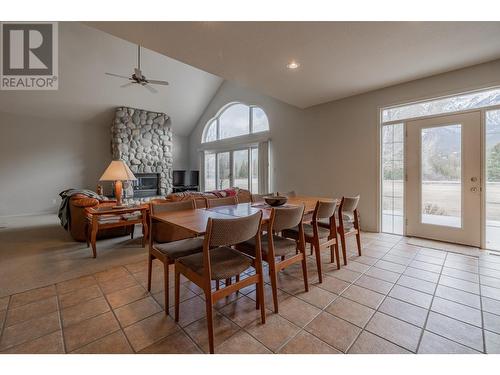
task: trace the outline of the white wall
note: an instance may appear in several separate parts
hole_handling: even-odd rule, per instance
[[[273,148],[274,182],[273,190],[296,190],[300,193],[322,196],[335,196],[361,194],[360,210],[362,217],[362,225],[365,230],[375,231],[378,227],[378,160],[379,124],[379,107],[500,84],[500,59],[493,62],[435,76],[312,107],[302,111],[276,100],[226,82],[221,87],[201,118],[191,136],[191,167],[198,168],[199,158],[197,152],[203,128],[207,120],[216,113],[221,106],[231,101],[239,101],[262,106],[269,117]]]
[[[60,202],[58,193],[67,188],[86,188],[95,189],[98,179],[111,160],[110,127],[116,106],[128,106],[166,113],[170,116],[173,133],[173,169],[187,169],[189,165],[188,136],[197,120],[222,82],[220,78],[149,50],[143,50],[142,63],[143,73],[152,78],[169,80],[170,86],[158,88],[158,94],[153,94],[141,87],[120,88],[124,80],[106,76],[105,71],[129,75],[136,64],[138,46],[76,22],[59,23],[59,91],[0,91],[0,216],[55,212]]]

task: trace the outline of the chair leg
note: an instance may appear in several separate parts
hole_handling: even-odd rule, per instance
[[[216,280],[216,290],[219,290],[220,288],[220,281],[218,280]]]
[[[130,235],[132,240],[134,238],[135,226],[135,224],[130,227],[132,227]]]
[[[345,235],[342,230],[342,232],[340,234],[342,249],[343,258],[344,262],[344,265],[347,265],[347,261],[346,246],[346,242]]]
[[[335,248],[335,257],[336,259],[337,269],[339,269],[341,268],[340,263],[340,261],[339,246],[337,241],[334,246]]]
[[[274,259],[269,259],[269,272],[271,283],[273,298],[274,308],[274,312],[278,314],[278,307],[277,286],[277,273],[275,268]]]
[[[301,262],[302,264],[302,268],[304,283],[306,293],[307,292],[309,291],[308,282],[308,277],[307,266],[306,255],[304,251],[303,256],[303,258]]]
[[[322,283],[323,278],[322,277],[321,255],[320,253],[321,251],[319,243],[316,243],[314,246],[315,251],[317,268],[319,283]]]
[[[239,274],[235,276],[236,283],[237,282],[241,281],[240,280],[240,275]]]
[[[261,323],[265,325],[266,320],[266,316],[264,298],[264,284],[262,274],[261,272],[259,279],[259,282],[257,286],[257,300],[259,301],[261,313]]]
[[[335,250],[334,246],[336,245],[332,245],[328,248],[330,248],[330,259],[331,257],[330,263],[334,263],[335,259]]]
[[[211,296],[206,294],[205,293],[206,307],[206,315],[208,332],[209,344],[209,348],[210,354],[214,354],[214,335],[213,324],[212,309],[212,305]]]
[[[175,321],[179,323],[179,316],[180,298],[180,273],[177,268],[176,266],[175,268]]]
[[[164,264],[164,298],[165,314],[168,315],[169,313],[169,265],[167,261]]]
[[[153,257],[150,253],[148,256],[148,280],[147,289],[150,293],[151,289],[152,269],[152,265]]]
[[[310,246],[310,255],[313,255],[314,249],[313,243],[311,241]]]
[[[358,228],[358,233],[356,234],[356,238],[358,250],[358,255],[361,256],[362,254],[361,247],[361,243],[360,232]]]
[[[232,284],[232,280],[231,278],[227,278],[225,281],[225,285],[228,286]]]

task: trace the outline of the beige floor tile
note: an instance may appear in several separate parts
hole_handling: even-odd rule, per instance
[[[437,283],[439,279],[440,275],[439,273],[432,272],[411,267],[409,267],[405,270],[404,275],[430,282],[435,283]]]
[[[366,270],[365,275],[380,279],[389,282],[394,283],[399,279],[400,275],[401,274],[390,271],[381,269],[380,268],[372,267],[367,272]]]
[[[248,325],[245,329],[246,331],[272,351],[276,351],[287,341],[299,332],[300,328],[279,315],[271,314],[266,319],[266,323],[263,325],[259,319]]]
[[[46,299],[56,295],[56,290],[54,285],[45,287],[31,290],[11,296],[9,308],[13,309],[14,308],[39,300]]]
[[[336,277],[336,278],[347,282],[350,283],[354,282],[361,274],[360,272],[350,270],[345,268],[340,268],[342,269],[336,269],[332,271],[328,272],[324,272],[330,276]]]
[[[415,352],[421,335],[421,329],[405,322],[399,320],[383,313],[377,312],[372,318],[366,327],[366,330],[388,340],[413,352]]]
[[[430,294],[434,294],[437,284],[416,278],[405,275],[402,275],[400,279],[398,280],[397,285],[404,286],[425,293]]]
[[[196,296],[196,293],[195,293],[190,289],[184,286],[185,285],[180,285],[180,302],[190,299]],[[162,308],[164,308],[164,292],[162,289],[161,291],[154,294],[153,296],[158,303],[159,303]],[[175,288],[173,287],[169,289],[169,307],[171,307],[175,305]]]
[[[83,288],[88,288],[97,284],[96,279],[90,275],[68,280],[60,283],[56,284],[57,294],[66,294],[73,291]]]
[[[470,293],[479,294],[479,284],[448,276],[444,275],[440,276],[439,285],[443,285],[457,289],[459,289]]]
[[[413,260],[410,264],[409,266],[415,268],[430,272],[439,273],[441,272],[442,266],[425,262],[424,262],[417,260]]]
[[[388,296],[384,301],[379,308],[379,311],[420,327],[423,327],[425,323],[428,314],[428,310],[393,298]]]
[[[92,285],[87,287],[74,290],[67,293],[61,294],[59,296],[59,301],[62,308],[67,308],[84,302],[101,296],[103,295],[98,285]]]
[[[500,300],[500,289],[484,285],[481,285],[481,294],[486,297],[498,300]]]
[[[279,315],[280,315],[294,324],[300,327],[304,327],[306,325],[316,317],[321,311],[321,310],[310,304],[296,297],[291,297],[284,300],[279,303]]]
[[[338,297],[330,306],[327,307],[326,311],[349,322],[354,324],[359,327],[363,328],[369,320],[375,311],[373,309],[342,297]]]
[[[121,326],[124,327],[128,326],[136,322],[152,315],[158,312],[162,311],[161,306],[155,301],[153,297],[149,296],[118,308],[113,310]]]
[[[130,275],[130,274],[124,267],[120,266],[112,268],[111,268],[101,272],[99,272],[95,274],[94,275],[98,282],[100,283],[124,277]]]
[[[175,323],[173,319],[162,311],[156,314],[138,322],[124,329],[126,335],[134,350],[139,351],[149,346],[163,338],[179,330],[179,326]]]
[[[495,288],[500,288],[500,279],[498,278],[486,276],[482,276],[481,279],[481,284]]]
[[[3,311],[7,309],[10,297],[8,296],[0,298],[0,311]]]
[[[214,346],[219,345],[241,329],[230,320],[221,314],[214,311],[213,316],[214,338]],[[186,332],[192,339],[203,351],[207,353],[209,352],[208,334],[208,327],[206,318],[203,318],[185,327]]]
[[[442,275],[453,277],[467,281],[477,283],[479,283],[479,276],[478,274],[460,270],[453,268],[448,267],[444,266],[442,270]]]
[[[241,330],[235,334],[225,341],[220,345],[215,348],[215,353],[218,354],[268,354],[272,352],[261,343],[246,332]]]
[[[448,317],[430,311],[428,319],[425,329],[434,333],[479,351],[483,351],[483,337],[481,329],[473,326]]]
[[[482,323],[481,315],[481,311],[455,302],[443,299],[439,297],[435,297],[431,306],[431,310],[450,317],[476,326],[481,327]]]
[[[348,262],[347,266],[344,266],[344,268],[349,270],[354,271],[361,273],[363,273],[367,271],[370,267],[370,266],[357,261],[356,257],[354,257]]]
[[[429,256],[421,254],[417,254],[414,259],[417,261],[429,263],[435,265],[437,265],[442,266],[444,263],[444,259],[440,258],[432,257],[434,256]]]
[[[255,301],[245,296],[244,296],[220,309],[220,312],[242,328],[255,320],[260,319],[260,310],[261,309],[257,310]],[[270,312],[270,310],[266,309],[268,315]],[[266,303],[266,306],[273,306]],[[203,309],[203,315],[204,313],[204,307]],[[203,302],[203,307],[205,306]]]
[[[385,270],[401,274],[405,271],[406,267],[407,266],[380,259],[374,266],[374,267]]]
[[[363,256],[356,256],[355,258],[356,262],[369,266],[371,266],[377,262],[379,260],[376,258],[365,255],[361,255]]]
[[[500,354],[500,335],[488,331],[484,331],[485,338],[486,352],[489,354]]]
[[[500,334],[500,316],[486,312],[483,312],[484,325],[484,329],[487,330]]]
[[[182,331],[178,331],[155,343],[140,351],[139,353],[144,354],[198,354],[203,353],[188,336]]]
[[[108,278],[106,277],[105,281],[99,281],[101,288],[105,294],[110,294],[110,293],[137,285],[136,279],[131,275],[127,273],[125,276],[116,278]]]
[[[363,331],[356,341],[354,343],[350,349],[348,354],[411,354],[411,352],[395,344],[373,334],[367,331]]]
[[[61,354],[65,353],[64,348],[62,337],[62,331],[59,330],[31,341],[15,346],[1,353],[10,354]]]
[[[4,350],[13,346],[21,344],[35,339],[61,329],[58,312],[54,312],[47,315],[5,328],[2,335],[0,343],[0,351]]]
[[[98,298],[84,302],[80,304],[70,307],[61,311],[61,315],[63,327],[65,328],[82,321],[96,316],[106,312],[110,310],[110,308],[103,296]]]
[[[107,295],[106,298],[111,307],[114,309],[146,297],[149,293],[140,285],[136,285],[131,287],[114,292]]]
[[[103,314],[80,322],[64,329],[64,337],[67,350],[70,352],[87,344],[111,333],[119,329],[119,325],[115,318],[111,312],[107,312]]]
[[[479,352],[437,335],[432,333],[428,331],[424,331],[421,342],[419,346],[418,353],[421,354],[474,354]]]
[[[316,286],[323,289],[335,294],[339,294],[343,292],[348,286],[349,288],[350,283],[333,277],[327,275],[323,275],[323,282],[315,285]]]
[[[322,309],[329,305],[336,297],[337,299],[337,295],[321,288],[310,285],[309,287],[309,291],[296,294],[295,297],[305,301],[313,305],[318,308]]]
[[[347,350],[361,331],[361,329],[350,323],[334,316],[326,312],[323,312],[305,327],[306,331],[314,335],[324,341],[328,344],[343,352]]]
[[[435,295],[439,297],[457,302],[472,307],[479,309],[481,308],[480,296],[453,288],[448,287],[440,285],[437,286]]]
[[[270,309],[274,310],[273,298],[272,289],[271,285],[265,283],[264,290],[264,294],[265,306]],[[285,292],[280,289],[277,289],[278,303],[280,303],[286,299],[292,297],[291,295]],[[256,291],[254,290],[249,293],[245,295],[255,301],[256,299]],[[230,300],[232,297],[233,302],[236,299],[237,295],[233,293],[229,298]],[[226,303],[223,304],[221,300],[220,308],[228,304]]]
[[[49,314],[58,310],[57,298],[54,296],[46,299],[40,300],[21,306],[17,308],[9,309],[7,312],[5,324],[6,326],[10,326],[16,324]]]
[[[378,307],[383,300],[385,296],[382,294],[360,287],[356,285],[352,285],[341,295],[344,297],[374,309]]]
[[[401,254],[400,252],[391,250],[391,251],[382,258],[382,260],[389,262],[395,263],[400,265],[407,266],[412,261],[412,257],[401,256],[397,254]]]
[[[341,354],[341,352],[327,344],[321,340],[307,332],[301,331],[293,338],[284,345],[279,351],[280,354]]]
[[[424,293],[398,285],[395,285],[389,294],[389,296],[424,308],[428,309],[432,301],[432,295]]]
[[[77,354],[126,354],[133,353],[133,351],[125,336],[121,330],[110,334],[110,335],[103,337],[84,346],[72,352],[72,353]]]
[[[498,315],[500,315],[500,301],[498,300],[492,299],[485,297],[481,297],[483,311],[484,311]]]
[[[204,317],[205,317],[206,307],[205,301],[201,297],[197,296],[180,303],[179,309],[179,320],[178,324],[182,327],[184,327]],[[169,311],[170,314],[173,318],[175,315],[175,310],[172,306]]]
[[[362,275],[354,284],[367,289],[383,294],[387,294],[393,286],[394,284],[389,282],[366,275]]]

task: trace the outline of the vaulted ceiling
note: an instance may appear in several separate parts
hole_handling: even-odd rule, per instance
[[[236,81],[243,85],[302,108],[420,78],[493,60],[500,57],[500,22],[91,22],[92,26],[135,43],[139,43],[153,50],[229,80]],[[287,70],[285,66],[290,60],[296,60],[302,65],[295,71]]]

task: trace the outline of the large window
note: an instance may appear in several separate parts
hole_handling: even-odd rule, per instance
[[[486,181],[486,200],[485,204],[486,222],[486,247],[490,249],[500,250],[500,110],[490,110],[485,113],[485,125],[486,135],[485,139]]]
[[[204,143],[256,133],[268,131],[269,127],[268,119],[265,113],[260,107],[250,106],[240,103],[233,103],[223,108],[216,117],[210,120],[207,124],[204,131],[202,142]]]

